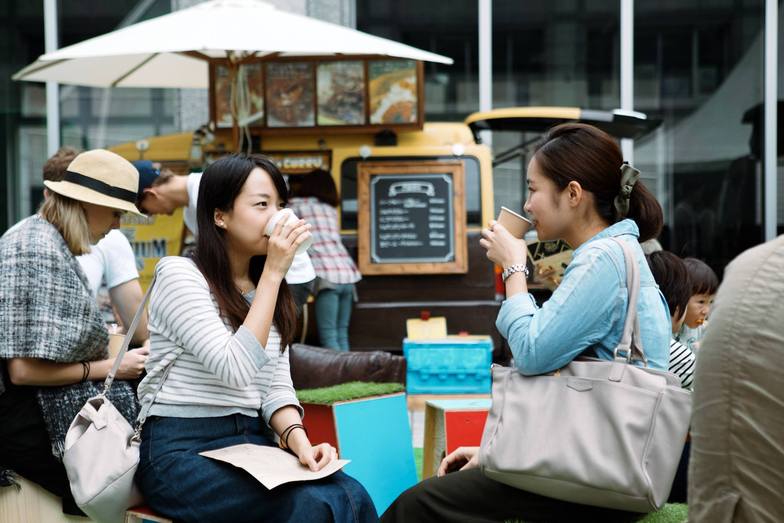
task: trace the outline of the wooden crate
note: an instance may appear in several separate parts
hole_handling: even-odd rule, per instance
[[[305,415],[303,422],[307,429],[311,443],[328,442],[337,448],[340,458],[352,460],[343,470],[356,479],[366,488],[375,505],[379,515],[405,490],[417,483],[417,477],[413,454],[411,430],[409,424],[404,393],[386,395],[336,402],[327,405],[302,402]]]
[[[444,456],[462,446],[479,446],[483,430],[491,403],[489,398],[483,399],[452,399],[432,400],[426,401],[423,452],[423,467],[422,474],[423,480],[436,474],[439,465]]]

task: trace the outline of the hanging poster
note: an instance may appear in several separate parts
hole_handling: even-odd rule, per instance
[[[241,65],[239,69],[238,85],[240,88],[238,92],[237,103],[239,125],[243,126],[262,125],[264,120],[264,96],[263,69],[261,63],[254,63]]]
[[[216,65],[214,71],[214,96],[215,118],[215,125],[219,128],[228,128],[232,127],[231,99],[231,85],[230,72],[228,67],[223,65]]]
[[[365,125],[365,82],[364,65],[362,61],[337,61],[320,63],[317,72],[318,125]]]
[[[266,75],[266,93],[268,116],[267,123],[269,127],[307,127],[315,125],[314,104],[314,74],[313,63],[280,62],[267,64]]]
[[[370,124],[404,124],[417,122],[418,108],[418,91],[416,62],[412,60],[374,60],[368,62],[370,113]]]

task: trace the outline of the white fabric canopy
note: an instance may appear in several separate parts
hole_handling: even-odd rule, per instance
[[[58,83],[99,87],[135,87],[208,88],[209,82],[207,58],[225,58],[230,51],[240,56],[251,54],[262,57],[272,55],[284,57],[309,56],[375,55],[452,64],[449,58],[342,26],[279,10],[268,4],[255,0],[214,0],[129,26],[44,55],[14,75],[14,80],[39,81],[54,81]],[[183,53],[198,53],[197,57]]]

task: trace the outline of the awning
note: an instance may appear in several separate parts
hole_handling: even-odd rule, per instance
[[[490,111],[473,113],[466,118],[465,123],[470,127],[475,139],[479,142],[479,132],[483,130],[543,133],[555,125],[568,122],[576,122],[594,125],[617,138],[638,138],[648,133],[660,124],[660,120],[651,120],[643,113],[622,110],[606,111],[583,109],[572,107],[516,107],[495,109]]]

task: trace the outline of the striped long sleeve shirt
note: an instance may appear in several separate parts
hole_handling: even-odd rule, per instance
[[[679,377],[683,388],[692,390],[693,376],[695,368],[695,355],[691,348],[673,338],[670,343],[669,371]]]
[[[170,417],[218,417],[238,413],[257,418],[259,412],[267,424],[274,411],[288,405],[296,406],[302,415],[291,380],[288,351],[280,352],[280,336],[275,327],[271,328],[266,347],[262,346],[251,332],[242,325],[236,332],[223,320],[206,280],[192,260],[181,257],[165,257],[156,266],[157,281],[151,295],[149,312],[150,354],[145,366],[147,373],[138,390],[140,404],[145,405],[150,402],[167,366],[174,361],[149,414]]]

